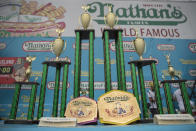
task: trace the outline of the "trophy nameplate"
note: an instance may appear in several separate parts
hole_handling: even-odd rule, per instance
[[[133,94],[131,94],[131,93],[119,90],[113,90],[106,93],[99,97],[98,102],[98,106],[100,122],[103,123],[113,124],[120,125],[125,125],[133,122],[137,120],[140,120],[140,109],[138,105],[137,101]]]
[[[65,114],[66,117],[73,118],[77,118],[77,123],[80,124],[85,124],[92,123],[97,121],[97,105],[96,101],[87,97],[83,96],[81,97],[79,97],[72,100],[68,103],[67,108]]]
[[[165,125],[174,124],[195,124],[195,121],[193,116],[189,114],[157,114],[155,115],[153,120],[155,124]]]

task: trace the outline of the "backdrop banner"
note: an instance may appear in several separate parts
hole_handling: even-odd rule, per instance
[[[74,78],[75,44],[75,29],[83,29],[78,19],[83,11],[81,5],[89,5],[88,13],[92,16],[92,20],[89,29],[95,29],[94,52],[94,84],[95,92],[94,96],[95,100],[105,92],[104,71],[104,60],[102,32],[106,26],[104,22],[104,17],[108,12],[107,4],[112,6],[112,10],[118,17],[118,23],[114,28],[119,28],[123,29],[123,45],[127,87],[127,91],[133,93],[132,86],[130,65],[128,63],[131,57],[134,61],[139,59],[134,47],[133,42],[136,37],[136,29],[140,37],[144,38],[146,45],[143,57],[145,59],[153,59],[157,61],[156,66],[159,81],[162,81],[162,75],[168,68],[167,62],[165,56],[170,54],[171,63],[177,71],[182,72],[182,78],[188,80],[185,87],[193,87],[196,77],[196,28],[195,24],[196,20],[195,10],[196,6],[196,2],[151,2],[104,0],[106,1],[92,0],[73,0],[69,1],[59,0],[21,0],[14,0],[6,0],[0,1],[0,91],[0,119],[7,119],[9,115],[13,94],[14,96],[14,79],[21,79],[22,73],[18,77],[16,71],[26,67],[25,60],[25,56],[36,56],[36,60],[32,64],[32,72],[30,81],[34,81],[37,76],[37,82],[41,83],[43,67],[42,62],[52,59],[56,57],[51,51],[51,42],[55,40],[58,35],[55,30],[60,26],[65,29],[62,35],[62,39],[67,41],[67,47],[62,53],[60,57],[64,58],[68,57],[71,61],[69,68],[68,77],[67,104],[73,98]],[[85,90],[88,88],[88,70],[89,42],[83,39],[81,47],[82,49],[81,54],[82,58],[81,65],[81,88]],[[44,116],[51,116],[55,75],[55,68],[49,67],[50,71],[47,80],[46,94],[44,112]],[[17,115],[18,119],[24,119],[27,115],[29,96],[31,87],[23,86],[21,92],[18,111]],[[116,54],[115,41],[109,40],[111,70],[112,88],[117,89]],[[152,80],[150,67],[144,67],[143,70],[146,90],[148,91],[150,86],[149,84]],[[161,84],[161,95],[163,102],[164,112],[167,112],[164,91]],[[40,86],[38,86],[36,99],[35,112],[37,112],[38,101],[39,99]],[[175,84],[172,84],[172,92],[179,86]],[[37,113],[34,112],[36,118]]]

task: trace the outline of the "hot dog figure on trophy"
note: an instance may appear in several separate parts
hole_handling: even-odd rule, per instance
[[[171,76],[171,79],[174,80],[176,76],[177,79],[181,79],[182,77],[181,78],[182,73],[179,71],[175,70],[173,66],[171,65],[170,54],[167,55],[165,55],[168,65],[168,70],[163,70],[162,73],[162,77],[165,81],[165,77],[167,76]]]

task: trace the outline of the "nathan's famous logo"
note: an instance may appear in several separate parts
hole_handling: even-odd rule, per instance
[[[171,50],[169,51],[174,50],[175,50],[175,45],[169,44],[158,44],[157,47],[158,50]]]
[[[151,7],[150,8],[144,7],[143,9],[142,5],[133,5],[131,4],[124,8],[125,7],[116,7],[116,5],[109,3],[94,2],[87,5],[91,6],[90,7],[88,11],[90,13],[95,13],[97,18],[93,20],[99,24],[105,24],[103,18],[106,13],[105,11],[107,7],[108,6],[112,6],[112,12],[114,12],[119,19],[118,22],[119,25],[165,25],[174,26],[179,24],[184,23],[187,21],[187,17],[183,14],[183,12],[174,6],[173,6],[169,4],[167,6],[159,8],[155,8]]]
[[[190,43],[189,45],[189,49],[194,53],[196,53],[196,43]]]
[[[104,100],[105,101],[108,103],[119,101],[127,101],[131,98],[125,95],[124,96],[120,96],[110,97],[105,97]]]
[[[88,50],[89,48],[89,43],[81,43],[81,49],[84,50]],[[76,48],[76,44],[74,43],[72,47],[73,48],[75,49]]]
[[[47,84],[47,88],[50,89],[54,89],[55,87],[55,82],[53,81],[49,81]],[[63,84],[64,83],[60,82],[60,87],[59,85],[60,89],[62,89]],[[70,87],[70,83],[68,81],[67,86],[68,89]]]
[[[75,100],[74,102],[73,100],[73,105],[76,106],[81,106],[82,105],[87,106],[91,106],[93,103],[89,101],[81,101]]]
[[[186,87],[194,87],[195,80],[187,80],[185,83]],[[179,87],[179,83],[172,83],[171,86],[175,88],[178,88]]]
[[[0,89],[15,89],[15,84],[0,84]],[[21,88],[23,90],[28,90],[32,88],[31,85],[22,85]]]
[[[190,70],[189,71],[190,76],[196,76],[196,70],[194,69]]]
[[[52,47],[51,41],[28,41],[24,42],[23,46],[23,50],[26,51],[42,52],[51,51],[51,45]]]
[[[135,52],[135,48],[133,42],[131,41],[123,41],[123,51],[128,52]],[[115,44],[114,40],[113,42],[110,43],[110,48],[112,51],[116,51]]]

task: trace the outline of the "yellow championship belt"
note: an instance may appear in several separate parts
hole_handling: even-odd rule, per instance
[[[138,105],[137,101],[133,94],[128,92],[117,90],[113,90],[104,94],[98,98],[98,106],[99,118],[101,123],[113,124],[120,125],[126,125],[135,121],[140,120],[140,109]]]

